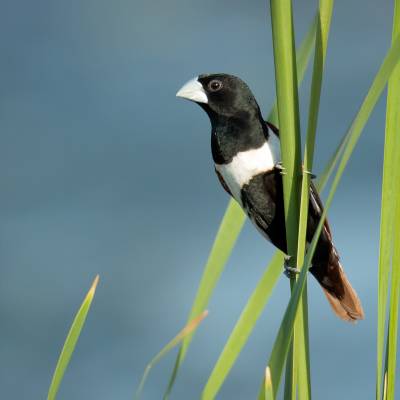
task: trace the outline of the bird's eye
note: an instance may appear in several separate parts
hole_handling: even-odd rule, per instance
[[[208,86],[210,90],[214,92],[220,90],[222,87],[222,82],[218,80],[213,80],[209,82]]]

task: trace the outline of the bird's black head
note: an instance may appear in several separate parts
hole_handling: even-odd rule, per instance
[[[220,73],[215,74],[202,74],[188,82],[177,92],[177,96],[196,102],[208,113],[212,122],[217,118],[242,118],[246,116],[253,116],[259,113],[259,108],[253,95],[246,83],[236,76]]]

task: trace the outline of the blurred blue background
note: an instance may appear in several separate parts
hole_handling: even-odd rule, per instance
[[[269,9],[265,1],[211,0],[196,1],[92,0],[50,1],[2,0],[0,18],[1,72],[0,223],[0,389],[2,399],[44,399],[58,355],[72,318],[96,274],[100,274],[100,282],[90,314],[60,391],[59,399],[131,399],[147,361],[184,325],[211,245],[228,199],[215,177],[211,161],[208,117],[196,106],[175,98],[175,93],[185,81],[202,72],[228,72],[241,76],[251,87],[266,115],[273,102],[275,89]],[[327,400],[340,398],[367,399],[374,397],[377,261],[382,153],[385,99],[381,100],[368,124],[341,183],[329,215],[345,270],[364,303],[366,320],[354,326],[336,319],[315,280],[309,279],[311,354],[314,398]],[[335,4],[322,98],[314,173],[319,173],[352,120],[389,45],[391,32],[392,1],[352,0]],[[209,304],[210,314],[196,334],[171,399],[197,399],[216,360],[245,303],[274,251],[248,223]],[[289,295],[289,283],[283,276],[259,323],[221,391],[220,399],[254,399]],[[175,358],[172,354],[153,370],[145,389],[144,399],[160,399],[164,390]],[[316,1],[294,1],[297,39],[301,40],[316,10]],[[303,132],[305,124],[310,73],[301,91]]]

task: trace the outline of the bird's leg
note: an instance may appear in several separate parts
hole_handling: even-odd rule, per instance
[[[298,268],[292,267],[289,264],[292,257],[287,255],[285,255],[284,258],[284,273],[289,279],[294,278],[298,273],[299,275],[300,271]]]
[[[286,174],[285,170],[285,166],[284,168],[283,165],[281,161],[280,161],[276,163],[274,167],[278,170],[279,170],[281,175],[285,175]]]

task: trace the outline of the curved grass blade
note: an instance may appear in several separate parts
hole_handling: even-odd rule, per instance
[[[276,90],[280,133],[281,161],[285,172],[282,177],[283,186],[285,219],[287,246],[287,251],[291,258],[289,262],[291,267],[299,265],[297,257],[298,230],[299,222],[301,175],[301,147],[300,124],[298,95],[297,86],[295,44],[292,7],[292,0],[270,0],[271,19],[274,55]],[[287,361],[284,398],[288,400],[295,400],[296,396],[297,378],[296,368],[297,360],[297,347],[298,329],[304,329],[303,313],[299,313],[292,345]],[[290,278],[291,291],[296,278]]]
[[[244,214],[234,200],[230,200],[229,204],[221,223],[219,230],[217,234],[208,260],[189,316],[189,320],[200,312],[206,307],[226,263],[244,224],[245,218]],[[308,64],[314,42],[316,26],[315,19],[300,47],[297,66],[299,79],[299,85],[304,76],[306,68]],[[176,359],[173,371],[163,398],[167,400],[174,384],[179,368],[185,357],[193,335],[189,335],[183,342]],[[273,109],[269,115],[273,120],[275,114]]]
[[[348,141],[343,151],[338,168],[332,183],[322,216],[305,257],[304,265],[295,286],[274,344],[268,364],[269,368],[270,366],[273,393],[275,396],[278,390],[286,357],[288,352],[297,310],[302,290],[303,290],[306,278],[306,273],[310,265],[313,254],[315,250],[317,241],[322,228],[323,224],[337,188],[348,162],[357,143],[364,127],[392,72],[398,63],[400,58],[400,38],[398,37],[387,54],[358,112],[349,129]],[[259,400],[264,399],[265,395],[263,382],[259,395]]]
[[[297,252],[299,265],[303,263],[305,251],[305,245],[307,222],[309,197],[310,175],[307,171],[312,171],[316,132],[317,126],[323,74],[326,56],[327,46],[334,0],[320,0],[317,22],[317,31],[315,44],[314,61],[308,119],[308,124],[304,154],[303,167],[306,172],[303,175],[301,190],[301,195],[300,218],[298,247]]]
[[[207,305],[215,287],[240,233],[245,221],[245,215],[238,204],[234,200],[230,200],[229,204],[221,223],[206,265],[203,274],[189,317],[189,321],[196,315],[202,312]],[[179,368],[185,357],[188,348],[193,337],[193,333],[185,337],[179,350],[175,363],[173,371],[166,390],[164,394],[164,399],[168,399],[169,394],[174,384]]]
[[[387,199],[390,203],[385,205],[393,210],[394,221],[387,220],[387,224],[394,225],[387,239],[381,236],[381,240],[394,240],[387,246],[392,248],[391,280],[387,342],[386,347],[386,366],[385,370],[386,384],[385,400],[395,400],[396,366],[396,358],[397,352],[400,282],[400,204],[400,137],[399,133],[400,125],[400,62],[396,68],[389,81],[387,103],[386,128],[386,134],[389,144],[392,148],[388,154],[388,160],[384,161],[387,166],[387,173],[391,175],[391,188],[386,188],[392,196]],[[392,38],[399,37],[400,31],[400,1],[396,0],[395,3],[393,23],[393,31]],[[389,281],[390,269],[390,264],[385,268],[389,269],[387,276],[383,280]],[[385,312],[382,316],[378,315],[379,319],[385,319]],[[382,302],[386,307],[386,297]],[[383,293],[380,293],[380,301]]]
[[[320,0],[317,16],[317,30],[316,34],[313,69],[306,141],[303,160],[303,174],[301,184],[301,193],[299,225],[297,248],[297,265],[302,265],[304,261],[305,250],[306,246],[306,235],[308,216],[309,194],[309,190],[311,178],[309,171],[312,171],[314,151],[323,75],[331,20],[333,8],[334,0]],[[294,362],[298,364],[295,368],[295,372],[298,376],[298,396],[299,400],[307,400],[311,398],[310,358],[309,351],[308,316],[307,285],[301,298],[301,306],[298,313],[294,336]],[[294,389],[292,391],[294,399],[296,397]]]
[[[301,293],[305,283],[307,268],[303,267],[298,279],[294,285],[291,297],[278,332],[268,365],[271,371],[272,393],[273,398],[277,395],[282,374],[292,338],[295,319],[297,310],[300,300]],[[265,397],[265,383],[264,381],[258,397],[259,400],[263,400]],[[307,254],[305,259],[307,261]]]
[[[378,279],[378,310],[377,333],[377,358],[376,381],[376,400],[386,399],[386,392],[382,395],[382,373],[383,356],[385,345],[385,326],[387,311],[387,301],[392,259],[393,243],[400,243],[396,241],[393,242],[395,213],[396,205],[396,199],[399,189],[399,178],[398,174],[399,168],[397,158],[400,151],[400,147],[398,131],[400,127],[400,65],[398,65],[390,78],[388,85],[384,155],[382,187],[381,210],[380,241]],[[400,0],[395,0],[392,37],[395,38],[400,32]],[[393,333],[388,332],[387,355],[386,359],[389,363],[389,358],[393,350]],[[394,380],[385,370],[386,381],[389,385],[387,393],[394,394]],[[392,278],[392,290],[396,283],[396,277]],[[397,265],[393,258],[393,272]],[[389,320],[394,321],[394,316]],[[393,298],[391,293],[391,302]],[[391,324],[389,321],[389,330]],[[399,225],[396,230],[400,229]]]
[[[316,32],[317,26],[317,16],[315,16],[311,25],[296,54],[297,70],[298,86],[299,88],[306,72],[312,52],[315,41]],[[278,115],[278,109],[277,102],[276,99],[268,116],[267,120],[277,126],[279,126]]]
[[[93,299],[99,279],[99,276],[97,275],[74,319],[64,344],[55,369],[48,393],[47,400],[55,400],[66,369],[67,368],[71,357],[73,353],[83,327]]]
[[[387,389],[386,400],[395,400],[396,367],[397,344],[398,336],[399,301],[400,293],[400,246],[398,245],[400,242],[400,194],[399,185],[397,182],[397,193],[396,197],[397,206],[396,215],[394,223],[395,227],[394,232],[394,243],[397,243],[394,247],[393,255],[392,274],[390,296],[389,320],[388,329],[387,358]],[[400,157],[397,155],[397,172],[400,168]],[[397,148],[397,153],[400,153],[399,145]],[[399,173],[397,173],[397,178],[400,179]]]
[[[200,324],[208,314],[207,309],[198,316],[193,319],[164,347],[148,364],[145,369],[135,396],[135,400],[139,400],[145,384],[147,378],[152,368],[170,351],[175,347],[180,344],[182,340],[196,330]]]
[[[385,136],[384,155],[382,186],[381,205],[380,240],[378,272],[378,304],[377,327],[377,358],[376,381],[376,400],[386,399],[382,394],[383,356],[385,349],[385,332],[387,312],[387,305],[389,289],[389,283],[391,270],[393,243],[394,218],[395,208],[393,207],[394,187],[394,177],[392,167],[393,154],[395,149],[393,141],[394,137],[387,132]]]
[[[307,280],[301,298],[301,306],[298,312],[301,318],[297,317],[300,321],[303,321],[303,329],[301,324],[297,329],[298,335],[297,342],[295,342],[297,355],[295,352],[296,371],[297,375],[298,386],[297,390],[298,400],[306,400],[311,399],[311,387],[310,364],[309,339],[308,316],[308,303]]]
[[[202,393],[201,399],[206,400],[214,399],[235,362],[253,329],[272,293],[278,279],[282,273],[283,253],[277,252],[274,256],[249,299],[227,341],[222,352],[215,365]]]
[[[282,162],[285,172],[282,179],[283,183],[285,210],[286,233],[288,245],[288,251],[292,258],[296,258],[297,231],[299,212],[300,175],[301,167],[299,106],[298,101],[296,65],[296,58],[294,48],[294,42],[293,21],[291,0],[270,0],[273,41],[277,98]]]

